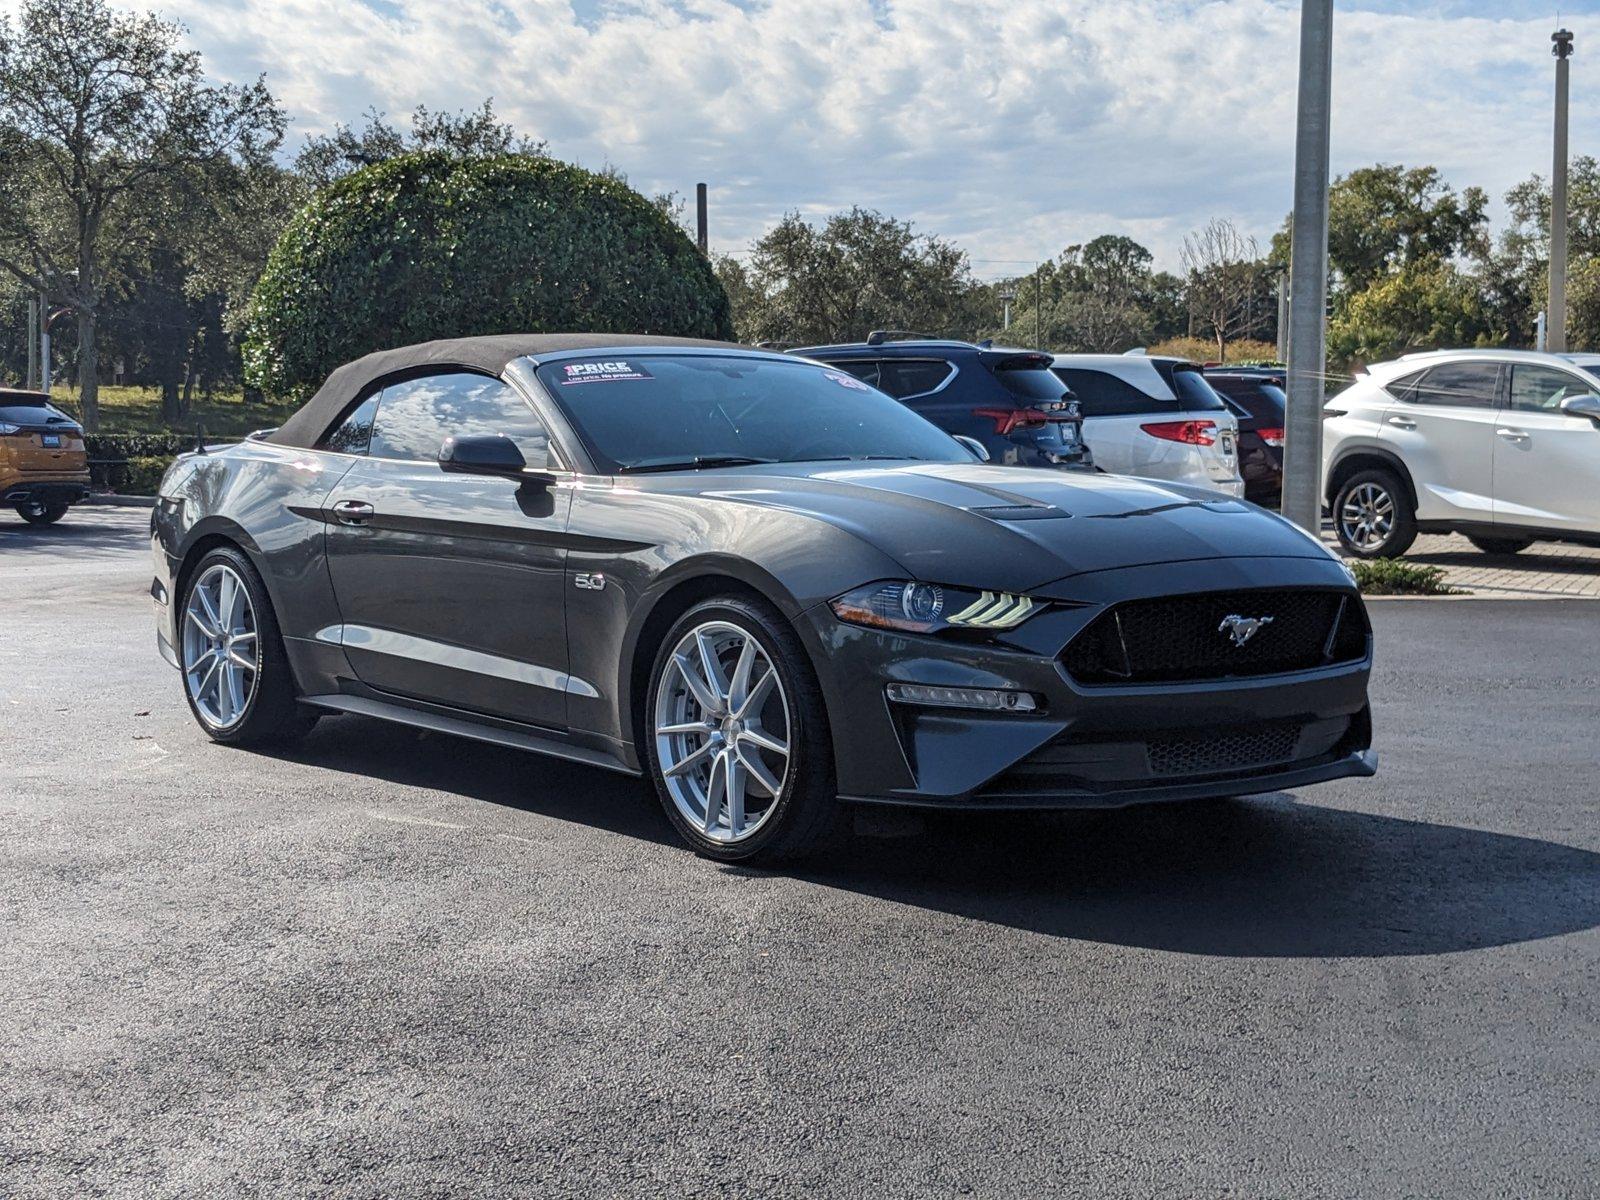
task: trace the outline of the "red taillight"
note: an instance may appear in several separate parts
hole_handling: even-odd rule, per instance
[[[1209,446],[1215,443],[1216,423],[1209,420],[1195,420],[1146,424],[1141,425],[1141,429],[1149,435],[1165,440],[1200,446]]]
[[[1280,447],[1284,446],[1285,436],[1284,429],[1280,427],[1264,427],[1257,431],[1259,435],[1266,444],[1273,447]]]
[[[985,408],[973,410],[973,415],[994,420],[996,433],[1001,436],[1007,436],[1020,427],[1046,424],[1048,419],[1045,413],[1035,409],[998,409]]]

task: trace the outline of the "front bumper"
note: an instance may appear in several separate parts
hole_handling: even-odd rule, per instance
[[[823,604],[807,610],[797,621],[813,651],[830,712],[839,792],[847,800],[919,806],[992,809],[1096,808],[1273,791],[1376,771],[1366,690],[1371,658],[1293,673],[1185,683],[1085,686],[1074,680],[1058,657],[1063,647],[1111,603],[1150,596],[1247,587],[1350,587],[1331,561],[1237,560],[1102,572],[1067,582],[1084,607],[1049,611],[1022,626],[1009,645],[950,641],[845,625]],[[883,691],[889,682],[1026,691],[1041,703],[1038,713],[998,713],[892,704]]]

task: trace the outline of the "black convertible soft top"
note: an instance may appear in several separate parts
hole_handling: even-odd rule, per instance
[[[520,357],[586,350],[623,350],[646,347],[684,347],[749,349],[721,341],[658,336],[605,333],[567,333],[559,334],[508,334],[439,340],[373,353],[336,368],[317,392],[278,428],[260,440],[307,449],[315,445],[331,426],[372,383],[401,372],[430,367],[461,367],[499,375],[507,364]]]

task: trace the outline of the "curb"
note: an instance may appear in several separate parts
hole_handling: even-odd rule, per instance
[[[153,508],[156,504],[156,497],[151,497],[112,495],[108,494],[102,495],[91,494],[79,503],[88,505]]]

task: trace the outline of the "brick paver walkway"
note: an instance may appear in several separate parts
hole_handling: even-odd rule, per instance
[[[1481,552],[1459,535],[1421,535],[1405,557],[1407,561],[1443,567],[1449,583],[1476,596],[1501,599],[1600,598],[1600,549],[1542,541],[1515,555],[1489,555]],[[1332,541],[1331,530],[1324,530],[1325,539]]]

